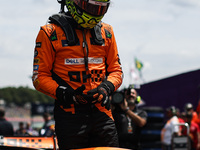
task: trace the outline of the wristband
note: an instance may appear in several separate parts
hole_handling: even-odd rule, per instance
[[[130,110],[128,106],[124,111],[126,114],[128,110]]]

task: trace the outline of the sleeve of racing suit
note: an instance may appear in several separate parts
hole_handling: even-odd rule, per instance
[[[108,76],[107,77],[107,81],[109,81],[114,85],[115,89],[114,91],[115,91],[119,88],[122,83],[123,78],[123,74],[121,66],[121,64],[119,56],[116,42],[113,30],[111,26],[110,25],[111,30],[110,31],[112,36],[110,40],[110,44],[108,48],[107,54],[107,58],[106,62],[108,66],[107,67]]]
[[[55,57],[55,52],[52,45],[47,33],[41,28],[36,39],[36,43],[34,55],[33,74],[32,78],[34,87],[39,91],[56,99],[56,90],[58,86],[58,84],[53,80],[51,76],[51,72]]]

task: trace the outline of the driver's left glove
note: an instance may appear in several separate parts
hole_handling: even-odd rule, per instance
[[[105,106],[105,107],[108,111],[110,108],[110,104],[109,95],[110,95],[114,92],[114,88],[115,89],[113,84],[109,81],[105,81],[101,83],[98,87],[87,92],[88,95],[95,95],[93,96],[98,98],[97,99],[96,101],[101,102],[101,106]],[[97,95],[98,93],[98,97]]]

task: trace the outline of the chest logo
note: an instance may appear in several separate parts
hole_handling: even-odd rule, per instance
[[[84,58],[69,58],[65,59],[65,64],[68,65],[81,65],[86,64],[84,62]],[[88,60],[88,64],[99,64],[103,63],[103,58],[99,58],[89,57]]]

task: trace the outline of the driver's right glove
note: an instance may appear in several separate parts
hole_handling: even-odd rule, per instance
[[[85,89],[85,85],[83,85],[79,87],[75,90],[71,87],[59,86],[56,91],[56,96],[59,101],[62,105],[69,105],[72,101],[72,100],[77,104],[85,104],[92,103],[93,100],[96,100],[92,97],[94,96],[84,94],[83,92]]]

